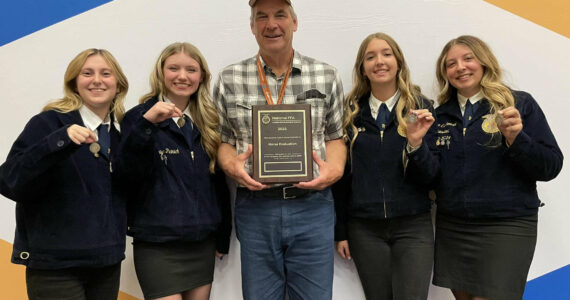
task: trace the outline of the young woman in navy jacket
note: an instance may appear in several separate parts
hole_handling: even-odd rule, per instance
[[[215,255],[219,257],[229,249],[229,236],[231,229],[229,196],[223,172],[215,171],[215,159],[220,140],[218,129],[218,115],[209,95],[210,74],[206,61],[197,48],[188,43],[174,43],[165,48],[158,58],[150,78],[151,92],[142,97],[139,104],[127,112],[122,124],[124,131],[121,165],[129,175],[132,187],[129,202],[129,234],[133,237],[135,269],[146,299],[208,299],[212,281]]]
[[[26,285],[29,299],[116,299],[118,295],[121,262],[124,258],[126,223],[125,201],[118,191],[116,177],[113,166],[120,139],[118,122],[124,114],[123,101],[128,89],[128,82],[116,60],[108,51],[100,49],[88,49],[78,54],[69,64],[64,77],[64,97],[47,105],[42,112],[31,119],[13,145],[4,164],[0,168],[0,191],[6,197],[16,201],[16,231],[12,259],[13,263],[26,265]]]
[[[411,83],[409,71],[400,47],[391,37],[383,33],[370,34],[361,44],[354,68],[354,87],[345,100],[345,125],[349,155],[344,176],[333,187],[337,217],[335,236],[337,252],[344,258],[354,259],[367,299],[427,299],[433,260],[433,232],[430,212],[431,202],[428,196],[428,182],[423,175],[422,166],[409,159],[408,154],[428,147],[422,139],[434,121],[432,104],[420,94],[419,88]]]
[[[537,211],[542,204],[537,194],[536,181],[547,181],[556,177],[562,166],[563,156],[539,106],[529,93],[509,89],[502,81],[500,67],[494,55],[484,42],[474,36],[461,36],[445,44],[437,63],[437,77],[441,91],[438,97],[437,119],[435,123],[436,134],[426,138],[436,158],[435,164],[425,161],[425,165],[431,165],[438,178],[436,189],[437,199],[437,215],[435,251],[434,284],[451,289],[457,299],[521,299],[535,248],[537,233]]]

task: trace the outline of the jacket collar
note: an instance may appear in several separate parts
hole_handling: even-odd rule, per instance
[[[85,126],[85,125],[78,110],[75,110],[68,113],[57,113],[57,116],[62,123],[66,125],[76,124],[78,125]]]

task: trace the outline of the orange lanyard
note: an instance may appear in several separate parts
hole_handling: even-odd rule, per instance
[[[274,105],[274,102],[272,98],[267,79],[260,60],[260,55],[258,52],[257,59],[257,67],[258,75],[266,101],[268,105]],[[286,73],[280,88],[278,101],[278,105],[282,103],[284,96],[288,79],[292,68],[293,55],[289,64],[289,67]]]

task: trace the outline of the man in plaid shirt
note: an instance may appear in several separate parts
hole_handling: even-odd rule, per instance
[[[329,187],[342,176],[346,157],[346,149],[342,137],[343,93],[342,84],[335,68],[294,51],[292,45],[293,34],[297,29],[297,18],[290,0],[250,0],[251,12],[251,28],[259,46],[259,55],[226,67],[220,74],[214,88],[214,97],[220,116],[222,143],[218,152],[218,161],[224,172],[238,183],[235,205],[236,232],[241,245],[242,279],[243,295],[245,299],[284,299],[286,289],[291,299],[332,299],[334,235],[334,209],[332,195]],[[313,180],[292,185],[266,185],[252,179],[252,105],[266,105],[272,98],[275,102],[284,104],[307,103],[311,105],[312,136],[314,167]],[[265,77],[271,97],[266,100],[261,83]]]

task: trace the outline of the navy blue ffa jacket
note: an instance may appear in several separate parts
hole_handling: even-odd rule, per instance
[[[16,201],[16,231],[11,262],[38,269],[57,269],[73,267],[98,267],[119,263],[124,257],[126,226],[126,213],[125,202],[119,191],[116,172],[111,173],[111,163],[114,159],[112,150],[110,159],[99,153],[97,158],[89,149],[89,144],[77,145],[71,141],[67,133],[67,128],[73,124],[84,126],[79,112],[60,113],[55,111],[47,111],[34,116],[28,123],[11,148],[6,161],[0,168],[0,191],[6,197]],[[111,149],[117,149],[120,137],[118,131],[111,125]]]
[[[483,99],[463,135],[463,120],[456,95],[451,99],[436,109],[437,116],[435,126],[435,134],[427,137],[429,145],[436,159],[435,163],[426,163],[436,167],[431,171],[438,176],[436,189],[438,209],[438,213],[471,218],[486,217],[510,217],[536,214],[541,202],[537,194],[536,181],[547,181],[556,177],[562,168],[563,156],[549,127],[544,114],[537,103],[529,93],[518,91],[512,91],[515,99],[515,107],[519,110],[522,120],[523,128],[510,147],[507,146],[490,113],[490,106],[487,100]]]
[[[142,117],[158,100],[154,98],[132,108],[125,116],[122,123],[123,137],[120,164],[130,181],[128,210],[129,222],[128,234],[136,240],[150,242],[195,241],[203,240],[211,234],[216,234],[217,250],[222,253],[228,253],[231,225],[231,212],[228,190],[223,172],[218,170],[215,175],[209,173],[210,159],[201,144],[201,136],[198,130],[193,130],[192,145],[188,144],[182,132],[171,118],[155,125]]]
[[[353,147],[352,154],[348,159],[343,177],[332,186],[337,216],[337,222],[335,228],[335,241],[347,240],[346,225],[347,219],[352,217],[370,219],[387,219],[429,212],[431,207],[431,202],[428,196],[428,188],[432,177],[423,177],[422,165],[417,165],[415,161],[408,159],[405,149],[407,144],[407,139],[404,133],[398,133],[398,123],[395,114],[396,103],[390,115],[382,137],[368,104],[369,94],[359,100],[360,109],[354,120],[354,124],[359,132]],[[430,109],[433,113],[433,107],[427,99],[422,99],[424,107]],[[350,147],[350,141],[353,135],[352,131],[349,127],[349,140],[346,147]],[[425,143],[420,148],[428,148]]]

